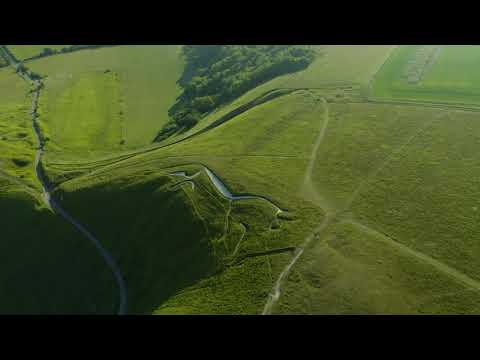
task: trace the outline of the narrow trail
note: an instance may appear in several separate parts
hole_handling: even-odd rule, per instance
[[[44,174],[43,169],[41,164],[42,156],[45,150],[45,143],[38,125],[37,118],[37,113],[38,101],[42,85],[40,81],[32,78],[28,71],[24,71],[20,70],[19,65],[4,46],[0,47],[6,55],[11,65],[17,70],[17,74],[24,79],[33,83],[35,87],[33,92],[31,113],[32,119],[32,126],[39,145],[36,155],[34,164],[37,177],[42,187],[42,196],[47,206],[53,210],[57,214],[61,216],[72,225],[93,243],[99,253],[109,266],[114,276],[119,288],[119,295],[120,299],[118,311],[118,315],[124,315],[127,311],[127,289],[122,275],[114,259],[102,245],[98,239],[84,226],[63,209],[51,194],[48,182]]]
[[[304,186],[310,195],[314,197],[315,202],[321,209],[325,210],[326,214],[323,220],[314,230],[311,234],[306,237],[302,244],[297,247],[293,257],[280,274],[269,295],[263,310],[262,315],[267,315],[271,314],[272,309],[279,299],[281,294],[281,288],[291,271],[293,267],[302,255],[304,251],[314,239],[318,238],[321,232],[331,224],[335,217],[332,213],[332,209],[319,193],[316,190],[312,182],[312,175],[317,157],[318,150],[325,136],[329,121],[329,110],[327,101],[323,98],[322,99],[325,107],[323,120],[320,131],[314,144],[304,178]]]
[[[396,156],[400,155],[405,149],[409,145],[429,127],[437,120],[444,115],[449,116],[448,112],[445,114],[437,115],[430,120],[426,122],[416,130],[413,134],[409,136],[403,144],[390,153],[390,155],[377,167],[372,170],[363,180],[350,196],[347,201],[343,209],[345,211],[351,208],[353,203],[364,189],[374,180],[377,176],[394,158]]]

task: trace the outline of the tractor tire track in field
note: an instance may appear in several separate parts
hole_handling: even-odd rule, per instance
[[[7,48],[3,44],[0,48],[6,56],[12,66],[14,66],[18,74],[24,79],[33,82],[35,86],[32,99],[32,107],[31,111],[32,121],[32,126],[39,145],[36,155],[34,164],[37,177],[43,189],[43,198],[47,205],[57,214],[61,216],[70,223],[86,237],[91,241],[96,248],[98,252],[106,262],[113,274],[119,288],[119,297],[120,299],[118,311],[118,315],[124,315],[127,311],[127,289],[122,275],[114,259],[102,245],[98,239],[84,226],[60,206],[50,193],[49,184],[44,174],[41,163],[41,159],[45,149],[45,143],[38,125],[37,118],[37,112],[38,100],[42,84],[39,80],[33,80],[29,72],[21,69],[18,62],[10,55]]]

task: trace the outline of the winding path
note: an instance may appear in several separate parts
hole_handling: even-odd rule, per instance
[[[304,177],[304,186],[314,198],[315,201],[319,207],[325,210],[326,214],[323,220],[314,230],[311,234],[307,236],[301,245],[297,247],[291,260],[280,274],[269,295],[263,310],[262,315],[267,315],[271,314],[272,309],[279,299],[281,294],[281,288],[291,271],[291,270],[303,253],[304,251],[314,239],[318,237],[321,232],[334,220],[331,211],[326,202],[316,190],[312,182],[312,174],[317,157],[318,150],[324,138],[329,121],[329,110],[327,101],[323,98],[322,98],[325,108],[321,128],[313,147],[308,165]]]
[[[307,168],[305,172],[303,185],[306,192],[317,205],[321,208],[327,212],[329,212],[333,210],[332,206],[328,203],[326,199],[321,196],[316,189],[312,181],[312,177],[313,171],[318,154],[318,150],[324,138],[329,122],[329,109],[327,101],[322,97],[322,101],[324,105],[324,115],[321,128],[313,147]]]
[[[24,71],[20,70],[19,65],[4,46],[0,47],[7,56],[10,64],[16,68],[18,75],[25,79],[32,81],[35,87],[33,92],[31,113],[32,117],[32,124],[39,146],[36,155],[34,164],[37,177],[42,186],[43,194],[43,198],[46,204],[57,214],[61,216],[78,230],[93,243],[99,253],[109,266],[114,276],[119,288],[119,293],[120,301],[118,311],[118,315],[124,315],[127,311],[127,292],[126,285],[120,270],[114,259],[102,245],[98,239],[84,226],[59,205],[55,198],[51,195],[48,182],[44,174],[41,164],[42,155],[44,154],[45,144],[37,120],[37,109],[40,92],[42,85],[40,81],[32,79],[28,71]]]

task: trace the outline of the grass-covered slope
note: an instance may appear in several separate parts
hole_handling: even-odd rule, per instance
[[[28,188],[32,189],[39,188],[39,184],[36,179],[33,164],[35,156],[35,140],[31,124],[31,119],[30,115],[31,107],[31,97],[29,93],[29,84],[16,75],[12,69],[8,68],[0,69],[0,174],[4,174],[22,181]]]
[[[177,82],[183,70],[183,62],[179,52],[180,46],[118,46],[106,48],[91,49],[39,59],[28,63],[28,68],[45,77],[43,81],[45,86],[40,97],[40,121],[44,132],[52,140],[47,147],[50,151],[71,152],[71,156],[86,157],[91,152],[110,152],[124,148],[133,148],[148,144],[152,141],[158,131],[168,120],[168,111],[179,94]]]
[[[202,211],[202,207],[216,200],[209,198],[192,202],[191,209],[204,217],[210,226],[218,226],[204,240],[212,246],[204,254],[209,254],[215,266],[177,287],[166,296],[160,296],[150,307],[158,306],[157,313],[261,313],[274,283],[294,254],[287,252],[263,256],[248,257],[236,263],[218,249],[233,249],[228,243],[243,240],[245,254],[299,246],[325,218],[325,210],[334,220],[310,242],[284,286],[280,302],[272,308],[275,313],[470,313],[478,311],[478,278],[472,259],[476,256],[474,218],[458,217],[460,203],[426,200],[408,180],[423,179],[425,165],[432,161],[418,159],[419,150],[414,143],[434,129],[444,134],[431,135],[427,149],[445,142],[453,124],[443,110],[420,107],[333,102],[325,103],[322,99],[329,98],[329,91],[297,91],[255,107],[220,126],[184,142],[105,166],[100,166],[90,174],[65,183],[61,188],[72,205],[86,196],[73,190],[73,186],[89,188],[88,181],[111,182],[113,174],[134,174],[135,179],[142,179],[152,172],[187,170],[192,174],[205,164],[221,177],[234,193],[264,194],[288,211],[288,219],[278,219],[278,225],[269,224],[269,213],[257,213],[259,204],[241,213],[231,210],[230,235],[225,237],[221,225],[226,209]],[[458,169],[471,167],[470,157],[456,158],[457,166],[450,165],[459,180],[444,178],[441,183],[445,193],[468,196],[467,190],[456,185],[466,182],[468,176]],[[452,143],[459,143],[468,153],[468,121],[475,114],[458,112],[467,123],[456,131],[458,139],[451,137]],[[187,183],[183,190],[195,199],[201,195],[199,178],[194,189]],[[411,169],[411,174],[390,169],[397,157],[405,161],[398,169]],[[311,175],[313,190],[304,184],[312,158],[314,162]],[[456,234],[460,229],[470,229],[472,242],[453,240],[467,238],[465,234]],[[133,218],[148,222],[146,213],[135,208]],[[77,214],[94,222],[95,214],[89,209]],[[314,158],[311,153],[321,133],[325,133]],[[445,225],[437,230],[432,215]],[[240,224],[247,224],[246,237],[242,237]],[[131,229],[132,225],[118,219],[116,223]],[[162,229],[156,228],[157,236],[164,242]],[[428,218],[418,223],[417,211]],[[160,273],[151,278],[163,279]],[[410,201],[400,200],[408,194]],[[432,188],[432,194],[442,194]],[[218,195],[213,188],[210,195]]]
[[[39,196],[25,191],[25,187],[15,181],[2,177],[0,172],[0,226],[1,230],[0,253],[1,260],[0,279],[0,314],[114,314],[118,307],[118,291],[111,272],[92,244],[62,219],[44,207],[40,207]]]
[[[176,132],[183,132],[195,126],[201,118],[211,111],[240,96],[249,90],[278,76],[299,71],[305,69],[315,59],[315,52],[305,46],[281,45],[238,45],[234,46],[210,45],[191,45],[182,47],[182,54],[186,63],[184,71],[178,83],[182,87],[183,91],[177,101],[169,110],[171,121],[164,126],[155,141],[160,141],[170,136]]]
[[[331,223],[307,249],[285,286],[285,293],[274,312],[287,313],[478,313],[480,290],[480,275],[475,258],[479,255],[475,191],[475,148],[478,143],[475,128],[476,113],[423,107],[364,104],[330,104],[330,119],[323,142],[318,149],[318,155],[313,174],[314,187],[324,201],[323,206],[333,210]]]
[[[117,57],[120,52],[134,56],[145,47],[122,47],[80,52],[32,61],[32,70],[47,76],[41,94],[42,128],[50,139],[46,156],[42,160],[57,199],[81,223],[87,225],[117,261],[126,282],[130,313],[181,314],[258,314],[262,312],[288,314],[398,314],[477,313],[480,309],[480,269],[476,261],[480,252],[478,220],[476,151],[480,141],[476,121],[478,112],[435,106],[371,102],[367,98],[370,81],[379,68],[381,73],[398,54],[394,46],[315,46],[318,55],[305,71],[277,77],[222,105],[184,134],[139,149],[128,147],[129,107],[134,105],[124,81],[134,68],[139,78],[148,69],[132,66],[127,72]],[[454,82],[453,75],[435,73],[445,53],[441,51],[436,63],[415,54],[416,61],[431,66],[417,86],[436,78]],[[92,287],[104,309],[115,304],[107,295],[116,289],[106,276]],[[232,194],[261,197],[230,201],[214,186],[207,167],[222,180]],[[50,213],[39,209],[31,215],[17,215],[13,223]],[[11,170],[5,192],[15,198],[12,177],[20,173]],[[419,73],[417,64],[407,72],[411,82]],[[81,250],[88,264],[96,257]],[[17,98],[0,106],[22,105]],[[171,92],[170,105],[163,104],[164,115],[175,99]],[[269,295],[280,289],[278,301]],[[56,226],[62,237],[68,231]],[[28,232],[37,225],[30,225],[21,231]]]
[[[277,103],[261,106],[251,114],[196,138],[187,143],[136,157],[98,169],[90,174],[62,184],[59,189],[64,206],[95,231],[118,260],[127,282],[131,312],[150,312],[157,308],[157,313],[261,313],[269,292],[278,275],[289,260],[292,246],[298,245],[322,217],[322,213],[302,197],[298,190],[316,132],[322,122],[323,104],[307,94],[277,99]],[[229,201],[221,196],[204,173],[194,179],[195,187],[185,183],[180,189],[172,185],[182,181],[168,174],[183,169],[194,175],[204,164],[219,176],[234,194],[250,193],[265,196],[287,211],[278,218],[269,202],[259,200]],[[269,119],[257,131],[258,137],[251,142],[238,142],[227,156],[224,151],[232,145],[231,136],[238,137],[250,129],[261,118]],[[296,135],[306,140],[286,154],[280,151],[281,144]],[[303,127],[298,127],[295,118],[302,122]],[[267,128],[276,129],[274,133],[268,133]]]
[[[365,98],[368,93],[370,80],[393,51],[396,46],[342,46],[325,45],[321,46],[309,46],[309,49],[315,52],[314,60],[305,70],[279,76],[252,89],[236,99],[214,110],[199,121],[197,125],[187,131],[175,135],[162,142],[167,143],[181,139],[195,133],[233,111],[276,89],[331,89],[328,96],[335,97],[339,96],[351,99],[350,92],[355,92],[354,97],[361,97]]]

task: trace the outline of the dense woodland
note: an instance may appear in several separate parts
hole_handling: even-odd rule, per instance
[[[177,132],[188,130],[196,124],[201,118],[214,109],[234,99],[258,85],[281,75],[298,71],[306,68],[314,59],[314,51],[306,47],[287,45],[239,45],[233,46],[211,45],[190,45],[183,47],[183,54],[186,64],[184,72],[178,83],[183,88],[183,93],[169,111],[170,121],[160,132],[156,140],[160,141]]]

